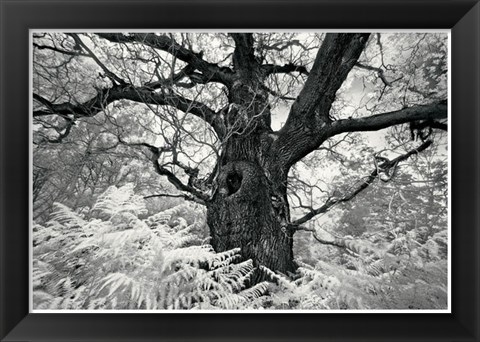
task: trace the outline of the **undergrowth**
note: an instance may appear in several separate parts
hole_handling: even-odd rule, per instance
[[[144,200],[133,193],[133,186],[127,185],[120,188],[110,187],[90,209],[76,212],[57,202],[49,222],[43,225],[33,224],[33,308],[37,310],[59,309],[72,310],[97,309],[194,310],[227,309],[231,310],[254,309],[284,310],[289,309],[316,310],[345,309],[402,309],[445,308],[447,299],[446,278],[446,255],[440,255],[443,236],[439,234],[425,243],[405,248],[412,240],[401,234],[383,250],[370,248],[371,244],[361,239],[346,241],[344,254],[336,261],[319,261],[313,266],[297,261],[299,267],[296,274],[288,276],[276,273],[263,266],[258,267],[266,280],[252,286],[252,277],[257,271],[251,260],[242,260],[238,248],[217,254],[199,235],[199,225],[205,225],[201,218],[190,223],[180,215],[185,208],[172,208],[149,216]]]

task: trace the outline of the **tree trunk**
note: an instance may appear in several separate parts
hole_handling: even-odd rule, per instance
[[[208,207],[207,216],[207,221],[211,231],[212,245],[217,252],[239,247],[244,259],[252,259],[256,266],[263,265],[274,271],[279,271],[286,274],[295,270],[292,247],[293,243],[293,234],[287,227],[288,210],[285,200],[286,196],[279,197],[275,185],[266,177],[263,169],[256,162],[242,161],[234,161],[226,164],[222,169],[217,180],[218,189]]]
[[[219,161],[219,170],[216,180],[217,188],[207,206],[207,220],[212,238],[211,243],[215,250],[219,252],[240,247],[243,259],[252,259],[256,266],[261,265],[286,274],[295,270],[292,247],[293,243],[293,233],[288,231],[289,213],[286,192],[287,170],[276,162],[275,156],[271,155],[270,146],[276,138],[270,126],[270,108],[267,102],[268,97],[264,90],[252,82],[248,83],[237,82],[230,90],[230,105],[224,119],[228,137],[224,143],[224,149]]]
[[[271,119],[270,106],[268,102],[268,93],[263,85],[265,78],[254,52],[252,34],[231,34],[236,44],[233,59],[235,79],[229,87],[229,105],[224,114],[225,135],[222,153],[218,162],[217,188],[212,199],[207,205],[207,220],[212,238],[211,243],[215,250],[219,252],[235,248],[241,248],[241,253],[244,259],[252,259],[255,266],[263,265],[274,271],[279,271],[286,274],[295,270],[293,258],[293,233],[288,230],[289,213],[286,190],[288,168],[278,163],[270,148],[277,137],[270,127]],[[261,273],[257,272],[254,282],[261,280]]]

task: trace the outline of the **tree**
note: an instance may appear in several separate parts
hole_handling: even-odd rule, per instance
[[[212,245],[217,253],[240,247],[243,258],[285,274],[296,270],[292,248],[294,234],[308,222],[337,204],[347,202],[378,179],[387,181],[393,177],[398,164],[433,145],[434,132],[445,131],[447,127],[446,72],[446,36],[441,34],[401,34],[331,33],[325,34],[287,33],[217,33],[211,34],[105,33],[35,33],[33,43],[35,152],[43,146],[70,143],[94,126],[98,127],[101,138],[94,142],[103,153],[125,150],[139,160],[148,160],[157,174],[165,177],[178,192],[160,193],[152,192],[148,197],[180,197],[206,205]],[[344,184],[343,190],[329,193],[323,205],[301,205],[305,195],[299,195],[292,186],[300,184],[298,167],[304,161],[329,162],[337,155],[349,155],[344,146],[342,154],[335,150],[346,141],[360,158],[350,165],[353,172],[375,167],[364,180]],[[390,159],[378,154],[369,162],[361,139],[357,132],[377,131],[401,124],[405,146],[410,147],[405,153]],[[291,205],[295,201],[304,212],[297,218],[292,220]],[[283,126],[274,128],[281,116],[286,116]]]

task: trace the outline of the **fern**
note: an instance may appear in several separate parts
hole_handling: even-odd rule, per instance
[[[217,253],[207,243],[199,244],[202,239],[199,234],[203,220],[189,216],[189,207],[183,204],[148,216],[143,199],[133,193],[133,186],[129,185],[120,188],[110,187],[89,210],[78,213],[57,202],[49,220],[45,225],[33,224],[34,259],[32,272],[34,309],[60,309],[71,310],[94,309],[195,310],[241,309],[301,310],[413,308],[444,308],[447,301],[446,256],[447,236],[444,231],[412,231],[396,229],[394,234],[376,234],[374,245],[369,237],[357,239],[338,239],[337,244],[344,247],[336,256],[311,265],[297,261],[299,266],[296,274],[287,276],[273,271],[261,265],[255,267],[251,260],[242,260],[239,248]],[[265,281],[251,285],[260,274]]]
[[[113,186],[109,187],[106,192],[100,195],[93,208],[94,212],[96,210],[107,215],[111,218],[115,218],[116,215],[126,214],[130,213],[136,215],[131,217],[135,217],[141,214],[147,213],[145,203],[142,197],[134,194],[133,191],[134,185],[130,183],[120,188]]]
[[[34,236],[34,265],[33,269],[34,309],[157,309],[238,308],[252,301],[266,291],[266,284],[258,284],[250,288],[246,288],[254,270],[252,260],[236,263],[240,259],[239,248],[216,254],[210,245],[191,245],[196,238],[186,220],[180,217],[173,218],[183,208],[173,208],[143,219],[138,216],[147,213],[142,198],[133,194],[133,186],[129,185],[119,188],[111,187],[101,196],[85,217],[58,203],[46,226],[35,225]]]

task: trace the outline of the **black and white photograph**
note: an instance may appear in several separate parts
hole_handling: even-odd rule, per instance
[[[46,30],[30,30],[30,145],[31,169],[30,296],[32,313],[66,312],[135,313],[209,312],[280,313],[451,312],[450,34],[447,30]]]

